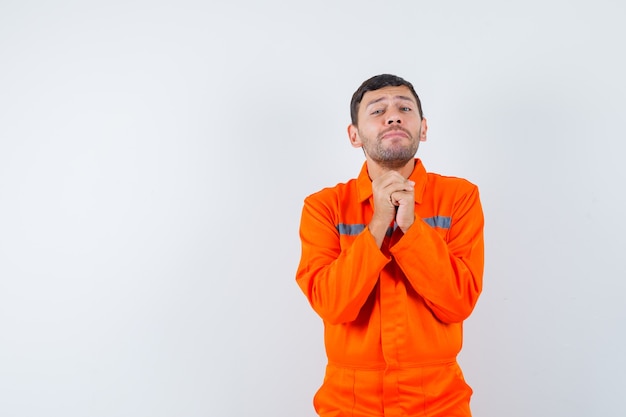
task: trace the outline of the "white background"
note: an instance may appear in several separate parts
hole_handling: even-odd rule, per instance
[[[285,1],[0,1],[0,415],[4,417],[79,416],[313,416],[312,398],[323,377],[322,325],[294,281],[300,252],[298,226],[304,196],[356,176],[364,159],[360,150],[351,149],[347,137],[350,95],[365,78],[388,71],[412,81],[421,97],[430,130],[418,153],[429,171],[464,177],[479,185],[486,218],[486,286],[474,314],[467,322],[461,364],[475,392],[472,402],[475,417],[624,416],[626,288],[624,121],[626,92],[624,50],[626,6],[620,1]]]

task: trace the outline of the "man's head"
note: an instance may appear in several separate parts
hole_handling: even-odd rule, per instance
[[[387,74],[380,74],[382,75],[377,75],[363,82],[359,88],[355,92],[352,97],[350,106],[351,122],[356,126],[358,123],[358,112],[365,92],[378,90],[385,87],[396,86],[406,86],[410,91],[415,99],[420,117],[423,117],[421,102],[411,83],[398,76]]]
[[[411,164],[421,141],[425,141],[427,128],[426,120],[423,116],[420,101],[411,84],[399,77],[385,74],[373,77],[363,83],[354,94],[351,103],[352,123],[348,127],[348,133],[350,141],[353,147],[362,147],[369,164],[374,163],[378,168],[397,170]]]

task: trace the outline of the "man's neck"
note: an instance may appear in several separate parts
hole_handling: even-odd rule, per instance
[[[381,175],[389,171],[396,171],[400,173],[404,178],[408,178],[414,170],[415,164],[415,159],[413,158],[400,168],[394,169],[383,167],[368,158],[367,161],[368,175],[372,181]]]

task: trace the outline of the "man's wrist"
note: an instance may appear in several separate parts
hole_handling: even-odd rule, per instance
[[[413,218],[408,224],[402,224],[398,223],[398,227],[402,230],[403,233],[406,233],[414,223],[416,219],[415,214]]]
[[[378,247],[381,247],[385,235],[388,227],[388,223],[383,221],[376,217],[373,217],[368,226],[370,232],[376,241]]]

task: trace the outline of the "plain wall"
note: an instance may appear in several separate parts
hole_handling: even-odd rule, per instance
[[[624,255],[626,230],[624,100],[626,94],[624,50],[626,6],[620,1],[322,1],[209,2],[195,1],[5,1],[0,1],[0,415],[4,417],[77,416],[313,416],[312,397],[322,381],[325,362],[321,324],[294,281],[300,253],[298,229],[303,197],[358,175],[364,156],[348,144],[349,97],[363,80],[381,72],[394,73],[412,81],[422,99],[430,136],[417,153],[429,171],[464,177],[479,185],[486,218],[486,265],[484,293],[465,328],[465,347],[459,359],[474,392],[473,413],[480,417],[626,416],[623,393],[626,266]]]

